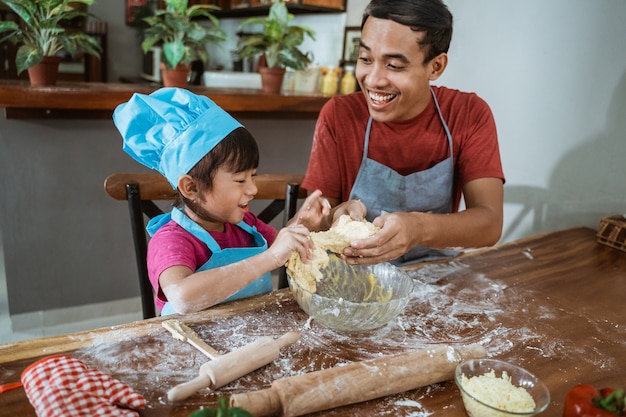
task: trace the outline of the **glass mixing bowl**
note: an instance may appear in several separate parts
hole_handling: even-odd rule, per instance
[[[289,286],[296,301],[305,312],[329,328],[342,332],[354,332],[371,330],[383,327],[402,312],[410,299],[414,284],[412,279],[403,271],[389,262],[366,266],[351,266],[331,253],[329,265],[321,270],[323,277],[316,285],[316,292],[312,293],[301,287],[294,278],[288,275]]]

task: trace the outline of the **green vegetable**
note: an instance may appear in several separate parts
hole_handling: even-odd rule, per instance
[[[209,408],[195,411],[187,417],[253,417],[250,413],[240,408],[234,407],[230,408],[227,397],[222,397],[218,399],[218,408]]]

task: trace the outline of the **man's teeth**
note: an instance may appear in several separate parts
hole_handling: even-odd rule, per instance
[[[386,95],[369,92],[369,96],[372,100],[380,102],[385,102],[389,101],[396,96],[391,94]]]

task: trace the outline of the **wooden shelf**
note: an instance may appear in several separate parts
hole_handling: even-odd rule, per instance
[[[113,110],[120,104],[129,100],[134,92],[149,94],[161,87],[154,84],[97,83],[73,82],[59,82],[56,86],[46,87],[32,87],[26,82],[11,80],[0,80],[0,107],[5,108],[6,119],[102,119],[111,118]],[[197,94],[205,95],[234,116],[260,118],[276,118],[280,119],[299,118],[315,119],[328,98],[319,94],[311,95],[278,95],[268,94],[256,89],[222,88],[211,88],[200,86],[189,86],[189,90]]]
[[[260,16],[268,14],[271,5],[271,1],[254,0],[231,1],[225,0],[199,0],[201,1],[190,2],[190,4],[210,4],[218,6],[222,9],[210,12],[218,18]],[[308,14],[341,13],[346,11],[346,0],[289,0],[287,4],[288,11],[293,14]],[[165,6],[162,1],[158,3],[158,8],[163,9]]]

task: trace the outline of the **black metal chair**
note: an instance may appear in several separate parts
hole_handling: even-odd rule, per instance
[[[104,184],[105,191],[113,198],[117,200],[127,200],[129,205],[130,219],[138,271],[143,314],[144,318],[156,317],[153,291],[148,275],[146,259],[147,253],[147,238],[144,215],[150,219],[164,212],[154,201],[175,200],[177,193],[163,176],[157,173],[114,173],[107,177]],[[298,198],[306,198],[306,191],[298,187],[304,176],[300,174],[261,174],[255,177],[258,192],[254,200],[270,200],[269,204],[257,215],[262,221],[269,223],[283,212],[283,227],[296,212]],[[278,288],[284,288],[288,286],[285,266],[279,270]]]

